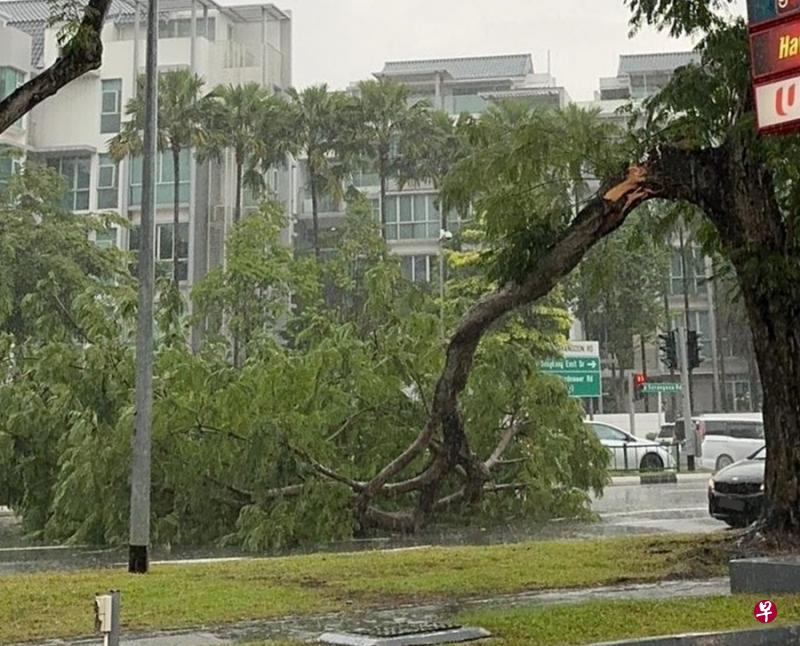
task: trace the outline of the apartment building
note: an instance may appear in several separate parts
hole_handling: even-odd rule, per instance
[[[754,362],[749,353],[745,322],[736,319],[735,304],[730,303],[729,287],[714,278],[714,269],[709,258],[705,257],[697,243],[687,234],[675,234],[672,240],[672,255],[669,272],[665,279],[665,319],[668,310],[671,328],[687,324],[701,335],[703,363],[693,373],[693,402],[695,412],[748,411],[756,407],[758,383]],[[677,68],[700,61],[699,55],[693,52],[620,55],[617,76],[600,79],[594,101],[581,103],[582,107],[598,109],[601,117],[625,126],[629,117],[620,113],[620,108],[631,103],[641,102],[666,86]],[[645,371],[651,377],[666,377],[669,373],[660,360],[657,344],[652,342],[635,352],[635,371]],[[654,410],[655,398],[647,404]],[[653,340],[659,331],[653,330]]]
[[[138,246],[142,180],[141,159],[130,159],[116,165],[107,154],[108,141],[120,130],[128,100],[134,95],[137,78],[144,73],[147,3],[140,0],[114,0],[102,33],[104,52],[102,66],[67,85],[56,95],[35,108],[15,126],[0,136],[0,143],[58,171],[67,183],[66,207],[78,212],[115,212],[130,220],[130,228],[112,228],[97,235],[97,243],[135,250]],[[205,80],[208,92],[217,85],[256,82],[279,93],[291,86],[291,15],[268,3],[224,7],[210,0],[160,0],[158,70],[189,68]],[[173,231],[173,168],[170,154],[161,154],[157,166],[156,258],[159,272],[172,273],[173,244],[179,247],[181,279],[185,289],[222,261],[224,235],[232,219],[235,190],[235,176],[232,159],[198,165],[187,150],[180,162],[180,225],[177,234]],[[47,0],[16,0],[0,3],[0,96],[4,96],[29,78],[53,63],[58,53],[58,26],[50,26],[50,6]],[[268,174],[268,187],[290,210],[292,173],[278,168]],[[11,156],[0,170],[0,182],[13,171]]]
[[[531,54],[507,55],[386,62],[382,70],[373,76],[407,85],[411,104],[423,101],[454,116],[464,113],[479,115],[497,101],[512,100],[530,105],[565,106],[570,101],[567,93],[548,72],[536,73]],[[405,277],[417,282],[430,282],[436,280],[440,250],[441,216],[433,185],[421,183],[401,188],[394,182],[390,182],[387,198],[387,225],[385,235],[392,250],[401,257],[401,263]],[[297,241],[300,248],[310,248],[312,241],[310,189],[301,162],[297,222]],[[351,183],[370,199],[377,219],[380,212],[380,194],[378,174],[367,170],[354,173]],[[344,205],[327,196],[320,206],[320,227],[323,232],[340,228],[344,215]],[[448,213],[448,229],[455,234],[462,224],[458,213]],[[355,82],[349,89],[352,94],[359,90]]]

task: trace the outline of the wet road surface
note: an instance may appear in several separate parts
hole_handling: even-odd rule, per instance
[[[418,545],[447,544],[491,544],[562,538],[584,538],[636,534],[669,533],[703,533],[725,530],[725,524],[708,516],[706,493],[707,476],[697,475],[685,476],[676,484],[640,485],[636,478],[623,478],[616,484],[607,488],[603,497],[593,501],[592,508],[599,516],[599,522],[557,521],[533,525],[517,524],[502,527],[434,528],[419,536],[401,539],[393,538],[362,540],[324,545],[308,551],[350,551],[410,547]],[[79,569],[120,566],[126,563],[127,555],[124,550],[94,550],[60,546],[50,547],[26,545],[17,521],[10,512],[0,509],[0,576],[25,572]],[[153,562],[163,561],[235,558],[245,556],[233,550],[212,549],[174,553],[154,551]]]

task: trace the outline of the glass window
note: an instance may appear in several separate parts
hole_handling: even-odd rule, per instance
[[[15,90],[23,84],[25,79],[25,74],[19,70],[9,67],[0,67],[0,100],[1,100],[7,97]]]
[[[433,271],[436,265],[437,256],[419,255],[401,256],[401,266],[403,277],[412,282],[423,283],[430,283],[435,277]]]
[[[159,274],[167,276],[172,276],[173,246],[174,242],[173,229],[173,223],[167,224],[158,224],[156,232],[156,257]],[[188,223],[180,223],[178,229],[179,280],[186,280],[188,276],[188,255],[189,247],[188,242],[189,228]]]
[[[97,203],[98,209],[113,209],[118,207],[118,165],[114,163],[110,156],[102,153],[99,157],[98,178],[98,198]]]
[[[64,208],[75,211],[89,210],[90,187],[90,157],[65,157],[63,158],[51,158],[47,160],[47,165],[61,175],[66,185],[66,190],[63,200]]]
[[[122,79],[102,79],[101,102],[101,117],[100,132],[104,134],[107,133],[118,133],[120,129],[121,119],[121,109]]]
[[[611,427],[601,424],[593,423],[592,427],[595,434],[600,440],[613,441],[624,441],[628,439],[625,434]]]
[[[161,152],[159,158],[156,174],[157,181],[156,190],[156,196],[157,204],[161,206],[168,206],[173,204],[174,196],[174,179],[172,175],[173,164],[171,152]],[[188,204],[190,193],[190,154],[188,150],[181,152],[179,160],[180,168],[179,201],[182,205]],[[142,161],[140,157],[132,158],[131,175],[130,200],[131,206],[140,206],[142,197]]]
[[[725,383],[725,392],[726,402],[728,409],[734,412],[741,412],[752,411],[752,404],[750,383],[747,381],[734,381]]]
[[[21,168],[21,161],[15,155],[10,148],[4,148],[0,147],[0,191],[6,190],[12,176],[19,173]]]
[[[104,230],[95,232],[95,242],[96,246],[102,249],[107,249],[117,247],[117,230],[115,227],[111,227]]]
[[[763,439],[764,436],[763,427],[760,423],[752,422],[728,422],[728,433],[732,438],[745,439]]]
[[[399,204],[399,220],[401,223],[406,222],[412,222],[412,200],[411,196],[401,196],[398,198]]]

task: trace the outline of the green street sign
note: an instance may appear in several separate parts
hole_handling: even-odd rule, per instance
[[[661,393],[676,394],[682,392],[682,385],[678,383],[666,382],[646,382],[642,387],[642,392],[646,394],[654,394]]]
[[[561,359],[543,361],[540,365],[540,369],[544,372],[559,376],[567,383],[570,396],[577,398],[596,398],[602,396],[601,362],[599,357],[582,356],[580,357],[568,355]]]

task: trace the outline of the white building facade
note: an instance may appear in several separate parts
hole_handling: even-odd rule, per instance
[[[513,100],[535,105],[565,106],[569,101],[567,93],[549,73],[535,73],[531,54],[491,56],[388,62],[375,76],[405,85],[409,90],[409,102],[413,104],[422,101],[455,117],[463,113],[479,115],[499,100]],[[435,282],[439,266],[438,257],[441,250],[440,236],[442,220],[437,199],[438,195],[431,184],[412,183],[401,190],[396,182],[390,180],[387,195],[387,219],[385,237],[393,252],[400,256],[404,276],[416,282]],[[298,183],[297,237],[300,248],[309,248],[312,243],[310,188],[301,164]],[[381,212],[379,178],[376,172],[355,172],[351,183],[371,200],[376,220]],[[324,232],[340,227],[344,217],[344,204],[326,197],[320,204],[320,230]],[[460,215],[452,211],[447,217],[449,233],[457,233],[461,226]],[[357,92],[357,83],[350,87],[351,94]]]
[[[55,95],[32,110],[19,124],[0,136],[0,143],[58,171],[67,183],[65,205],[75,212],[114,212],[129,220],[130,228],[114,227],[98,235],[98,244],[136,250],[141,202],[141,160],[132,158],[115,165],[107,154],[108,144],[126,119],[125,106],[135,92],[137,78],[145,71],[146,3],[129,0],[114,0],[102,33],[104,49],[102,66],[67,85]],[[158,70],[190,69],[205,80],[204,92],[219,85],[255,82],[280,93],[291,86],[291,15],[270,4],[223,7],[210,0],[161,0],[158,54]],[[223,238],[232,218],[236,181],[231,159],[198,165],[188,150],[181,156],[180,226],[176,237],[173,227],[173,167],[170,153],[161,154],[157,166],[156,258],[159,272],[171,274],[173,245],[178,243],[182,286],[186,288],[223,260]],[[53,63],[58,54],[57,27],[49,27],[50,7],[47,0],[17,0],[0,4],[0,72],[0,96],[6,96],[15,87]],[[292,173],[283,168],[269,173],[268,187],[290,209]]]

